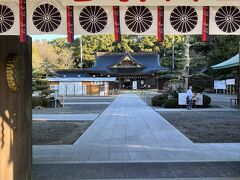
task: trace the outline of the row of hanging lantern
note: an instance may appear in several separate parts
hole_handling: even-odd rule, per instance
[[[33,1],[26,3],[26,0],[19,0],[18,9],[15,2],[8,1],[0,3],[0,35],[20,35],[20,41],[25,42],[27,34],[31,35],[44,34],[67,34],[69,43],[74,40],[74,34],[88,35],[105,34],[114,34],[116,42],[121,39],[121,34],[138,35],[156,35],[159,42],[164,41],[164,35],[185,35],[202,34],[202,41],[208,41],[211,34],[232,35],[240,35],[240,12],[239,7],[232,6],[212,7],[206,6],[202,7],[198,6],[178,6],[174,7],[166,6],[151,7],[143,6],[116,6],[112,7],[108,6],[68,6],[66,7],[54,1],[50,2],[48,1],[44,2],[39,0]],[[17,18],[19,14],[19,22]]]

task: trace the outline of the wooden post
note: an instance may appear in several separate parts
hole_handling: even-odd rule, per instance
[[[26,43],[20,43],[20,39],[19,36],[0,36],[0,180],[31,180],[32,156],[32,115],[31,98],[32,94],[31,90],[32,84],[32,49],[31,38],[27,37]]]
[[[238,102],[237,100],[238,104],[238,108],[240,111],[240,41],[239,44],[239,59],[238,70],[237,74],[238,73],[237,77],[238,81],[238,87],[237,92],[238,90],[237,94]]]
[[[62,95],[62,103],[63,109],[65,107],[64,102],[65,104],[64,100],[64,97],[66,96]]]

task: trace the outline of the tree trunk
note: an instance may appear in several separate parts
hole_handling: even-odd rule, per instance
[[[184,81],[183,87],[185,91],[186,89],[187,91],[189,84],[188,86],[189,78],[189,72],[191,60],[190,55],[190,37],[188,36],[186,37],[185,48],[185,62],[182,75],[183,75]]]

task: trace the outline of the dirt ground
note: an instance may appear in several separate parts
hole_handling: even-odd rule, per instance
[[[68,114],[99,114],[103,112],[109,105],[107,104],[83,104],[79,105],[67,105],[63,108],[47,108],[37,109],[33,109],[33,114],[59,114],[57,113],[63,114],[67,113]]]
[[[161,115],[168,121],[176,128],[184,134],[195,143],[240,143],[240,111],[220,112],[198,112],[194,111],[194,112],[188,111],[190,112],[159,112],[160,116]]]
[[[93,122],[94,121],[80,121],[78,122],[33,122],[32,138],[33,144],[34,145],[56,145],[69,144],[73,144],[90,126]]]

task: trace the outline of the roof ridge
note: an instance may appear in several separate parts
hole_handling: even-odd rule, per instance
[[[134,55],[142,55],[140,54],[145,55],[157,55],[160,53],[156,52],[97,52],[95,53],[97,57],[102,56],[109,55],[107,56],[112,55],[123,55],[127,54]]]
[[[124,53],[126,54],[122,54],[121,58],[119,58],[117,62],[115,62],[107,67],[109,67],[109,68],[119,63],[124,60],[124,58],[128,56],[129,57],[130,57],[132,61],[133,61],[139,65],[145,68],[146,68],[145,65],[144,65],[136,59],[133,57],[132,56],[130,53]]]

